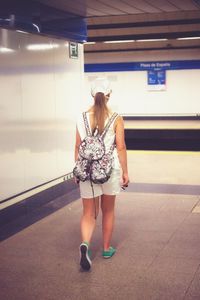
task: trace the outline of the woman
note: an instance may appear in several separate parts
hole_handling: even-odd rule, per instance
[[[114,156],[112,174],[108,181],[102,184],[93,184],[93,191],[89,181],[79,182],[80,186],[80,193],[82,198],[83,208],[83,214],[81,220],[81,228],[82,242],[80,246],[80,264],[83,270],[89,270],[91,266],[90,253],[89,249],[90,243],[96,222],[95,214],[98,215],[99,209],[99,203],[101,200],[102,220],[103,246],[102,256],[105,258],[109,258],[113,256],[116,251],[110,244],[114,225],[114,211],[116,195],[120,192],[121,187],[124,188],[128,186],[129,180],[127,166],[127,158],[126,147],[124,137],[124,127],[123,118],[118,115],[106,134],[104,141],[106,148],[109,148],[115,140],[116,148],[114,151]],[[107,103],[109,99],[111,91],[108,81],[99,77],[94,83],[91,91],[94,98],[94,104],[87,112],[87,117],[92,133],[98,128],[98,132],[101,134],[107,121],[112,114],[112,111],[108,108]],[[81,116],[77,123],[75,151],[75,162],[78,157],[78,151],[81,141],[85,138],[86,134],[83,118]]]

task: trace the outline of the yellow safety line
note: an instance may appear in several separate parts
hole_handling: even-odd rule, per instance
[[[192,127],[173,127],[157,126],[159,127],[151,126],[125,126],[125,129],[148,129],[146,130],[151,129],[177,129],[186,130],[190,129],[195,130],[199,130],[200,128],[200,126],[194,127],[190,126]]]
[[[190,154],[195,155],[193,154],[198,155],[200,155],[200,151],[179,151],[171,150],[167,151],[157,150],[127,150],[128,152],[133,153],[145,153],[156,154],[154,153],[159,154],[185,154],[189,155]]]

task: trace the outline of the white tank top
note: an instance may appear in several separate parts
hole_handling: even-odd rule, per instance
[[[114,142],[115,140],[115,134],[113,124],[111,124],[104,138],[104,143],[107,151],[109,149]],[[80,135],[82,141],[86,136],[87,134],[86,135],[85,123],[84,125],[83,115],[81,114],[77,121],[77,128]],[[113,154],[114,158],[113,163],[113,169],[120,169],[120,165],[118,156],[117,151],[117,150],[115,147]],[[86,114],[89,126],[91,132],[91,127],[89,115],[93,113],[91,112],[87,112]],[[108,120],[107,118],[106,122],[106,124]],[[110,117],[112,115],[111,113]]]

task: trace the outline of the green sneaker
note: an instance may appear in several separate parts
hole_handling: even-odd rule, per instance
[[[115,254],[116,250],[115,248],[111,247],[110,247],[108,251],[103,251],[102,254],[103,258],[107,258],[105,259],[110,258]]]
[[[82,243],[80,246],[79,251],[80,249],[80,264],[83,270],[88,271],[91,267],[92,262],[91,261],[90,256],[91,254],[87,243]]]

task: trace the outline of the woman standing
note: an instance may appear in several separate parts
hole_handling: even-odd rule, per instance
[[[114,155],[112,174],[108,181],[102,184],[94,184],[92,189],[90,181],[80,182],[80,193],[82,198],[83,208],[83,214],[81,220],[81,228],[82,242],[80,246],[80,264],[83,270],[89,270],[91,266],[90,251],[89,249],[90,243],[96,222],[95,213],[98,217],[99,207],[99,203],[101,204],[102,216],[103,251],[101,255],[105,258],[109,258],[113,256],[116,251],[110,244],[114,225],[114,211],[116,195],[120,192],[120,189],[128,186],[129,181],[127,165],[127,156],[124,135],[124,125],[123,118],[118,115],[106,134],[104,141],[106,149],[109,149],[115,141],[116,147],[113,154]],[[105,78],[97,78],[94,83],[91,90],[94,101],[93,106],[88,109],[86,115],[92,134],[97,129],[100,134],[101,134],[108,120],[113,113],[109,108],[107,104],[110,97],[111,91],[109,83]],[[81,116],[77,123],[75,151],[75,161],[77,160],[78,156],[79,145],[86,135],[85,125],[82,116]]]

